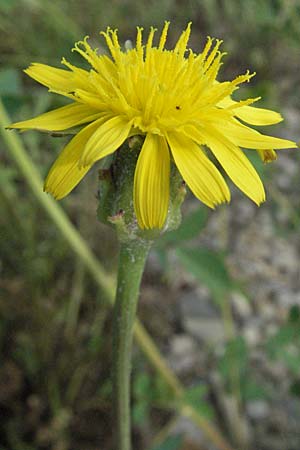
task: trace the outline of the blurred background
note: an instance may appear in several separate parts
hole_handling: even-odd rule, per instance
[[[259,209],[232,186],[232,204],[210,211],[189,195],[183,207],[184,220],[181,228],[160,240],[150,254],[143,280],[138,314],[170,366],[187,389],[185,398],[209,421],[213,421],[235,450],[300,450],[300,211],[299,154],[297,150],[279,151],[278,161],[271,165],[263,165],[252,151],[247,153],[264,180],[268,200]],[[111,354],[111,310],[106,307],[101,290],[33,195],[11,156],[9,148],[0,137],[0,234],[1,238],[0,285],[0,450],[112,450],[110,358]],[[281,111],[286,121],[265,131],[271,134],[299,141],[300,107],[300,2],[290,0],[164,0],[156,1],[112,0],[0,0],[0,95],[12,121],[23,120],[65,104],[63,100],[24,75],[21,71],[32,62],[42,62],[59,67],[62,55],[75,64],[84,64],[70,50],[75,42],[89,34],[93,47],[103,48],[98,32],[109,26],[118,28],[120,40],[134,39],[136,25],[160,27],[166,19],[172,21],[168,44],[172,45],[188,21],[192,20],[193,28],[190,46],[200,52],[208,35],[224,39],[223,50],[228,52],[219,79],[231,79],[248,69],[257,72],[256,77],[239,91],[240,98],[263,96],[258,105]],[[216,448],[204,435],[203,431],[179,415],[172,394],[136,345],[133,357],[133,394],[134,450],[207,450]],[[59,203],[107,271],[113,275],[116,269],[118,250],[114,232],[96,220],[97,169],[94,169],[68,198]],[[20,135],[27,152],[43,177],[67,139],[34,132]]]

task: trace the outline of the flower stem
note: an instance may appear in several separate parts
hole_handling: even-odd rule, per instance
[[[151,244],[149,241],[135,240],[134,241],[122,243],[120,251],[119,260],[118,279],[116,297],[114,308],[113,321],[113,381],[114,403],[114,416],[117,423],[116,444],[116,450],[131,450],[130,400],[131,351],[132,347],[133,331],[136,314],[137,304],[140,284],[146,260]]]

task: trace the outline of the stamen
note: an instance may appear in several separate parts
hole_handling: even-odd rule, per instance
[[[154,35],[157,30],[156,28],[152,27],[151,27],[147,42],[146,49],[146,57],[152,47],[153,39]]]
[[[87,39],[89,39],[89,36],[86,36],[83,41],[80,41],[76,43],[74,49],[73,47],[72,52],[76,51],[77,52],[85,59],[89,62],[89,64],[97,70],[98,68],[98,60],[99,58],[97,54],[97,49],[93,50],[87,42]],[[84,46],[81,49],[80,46]]]
[[[114,44],[110,36],[110,34],[113,34],[113,31],[108,27],[106,32],[100,32],[100,35],[104,36],[107,45],[110,51],[111,55],[116,62],[117,62],[118,56],[117,56]]]
[[[165,46],[168,30],[170,23],[169,21],[165,21],[165,24],[163,29],[161,35],[159,43],[159,46],[158,48],[161,52],[164,48],[164,44]]]
[[[137,53],[140,59],[143,60],[143,49],[142,38],[142,34],[143,28],[141,27],[137,27],[137,31],[136,46]]]
[[[187,60],[187,64],[185,76],[185,84],[188,85],[189,83],[190,78],[194,68],[194,65],[195,59],[193,51],[190,48],[189,50],[189,54]]]
[[[227,54],[224,52],[222,53],[218,51],[214,61],[206,72],[207,81],[209,82],[215,80],[217,77],[219,70],[223,63],[221,61],[222,57]]]
[[[189,22],[186,29],[181,35],[174,49],[174,52],[179,53],[177,54],[181,57],[184,56],[191,31],[191,26],[192,22]]]
[[[218,39],[216,40],[216,44],[215,46],[208,57],[207,58],[204,64],[204,71],[207,71],[210,66],[214,60],[218,52],[218,50],[223,41]]]
[[[205,60],[208,53],[212,45],[213,40],[209,35],[207,38],[207,42],[201,54],[199,54],[199,58],[203,61]]]
[[[232,80],[231,84],[235,86],[244,82],[249,82],[251,78],[255,76],[256,74],[256,72],[255,72],[251,74],[249,70],[248,71],[247,69],[246,74],[237,76],[234,80]]]
[[[120,50],[120,45],[118,39],[118,29],[114,29],[116,30],[111,31],[112,36],[112,40],[114,45],[116,49]]]

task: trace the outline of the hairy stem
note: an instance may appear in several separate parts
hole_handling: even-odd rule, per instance
[[[131,450],[131,445],[130,432],[131,428],[130,423],[130,384],[131,362],[131,354],[133,334],[133,326],[135,321],[139,289],[147,255],[151,244],[147,242],[135,240],[129,243],[122,243],[120,251],[117,288],[113,319],[113,379],[114,401],[114,417],[117,423],[116,444],[116,450]]]

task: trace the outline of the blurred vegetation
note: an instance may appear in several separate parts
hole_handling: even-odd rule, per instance
[[[45,215],[10,158],[9,152],[0,140],[1,155],[0,178],[0,235],[1,239],[0,322],[0,450],[80,450],[111,449],[110,386],[110,312],[105,308],[102,296],[80,260],[74,257],[68,245]],[[258,72],[250,87],[241,88],[241,95],[263,96],[261,104],[282,111],[299,107],[300,5],[297,1],[271,0],[186,0],[136,1],[109,0],[0,0],[0,95],[13,120],[25,119],[64,104],[63,100],[23,75],[21,70],[36,60],[59,67],[62,55],[74,63],[79,62],[78,56],[70,51],[76,41],[89,34],[94,45],[101,48],[98,32],[108,26],[117,27],[122,39],[134,38],[136,25],[161,27],[165,19],[172,21],[170,45],[189,20],[193,20],[192,47],[199,51],[208,35],[224,39],[223,49],[228,52],[221,76],[231,78],[248,69]],[[251,349],[239,332],[227,300],[232,291],[240,292],[251,302],[251,292],[247,292],[247,281],[236,279],[229,267],[230,246],[226,237],[226,212],[217,238],[223,245],[213,245],[205,239],[213,213],[200,206],[190,208],[191,201],[187,201],[184,221],[179,229],[163,237],[152,251],[160,271],[145,274],[144,288],[150,285],[157,298],[146,324],[163,349],[176,332],[176,324],[166,316],[163,326],[155,327],[155,315],[164,313],[162,289],[172,285],[172,268],[175,264],[208,289],[226,330],[223,352],[212,356],[212,367],[219,375],[226,394],[234,398],[241,411],[249,399],[272,398],[277,388],[266,380],[262,381],[251,361]],[[168,389],[137,350],[134,355],[133,415],[135,426],[134,449],[169,450],[185,449],[183,433],[172,434],[172,420],[176,418],[173,399]],[[96,222],[96,169],[71,195],[61,203],[72,221],[108,271],[114,273],[117,257],[117,243],[111,230]],[[299,307],[291,306],[289,314],[272,336],[261,344],[266,359],[270,365],[279,360],[289,372],[288,391],[297,401],[300,395],[299,368],[300,364]],[[277,169],[262,165],[256,157],[251,155],[258,170],[268,182],[270,214],[274,221],[274,235],[290,236],[299,233],[299,182],[289,194],[279,193],[275,181]],[[206,417],[216,419],[234,444],[235,440],[211,396],[210,388],[205,379],[195,373],[195,378],[184,380],[187,384],[186,398]],[[21,134],[29,153],[43,177],[66,140],[32,132]],[[285,212],[287,218],[283,225],[276,219],[278,211]],[[208,344],[202,348],[206,356],[214,352]]]

